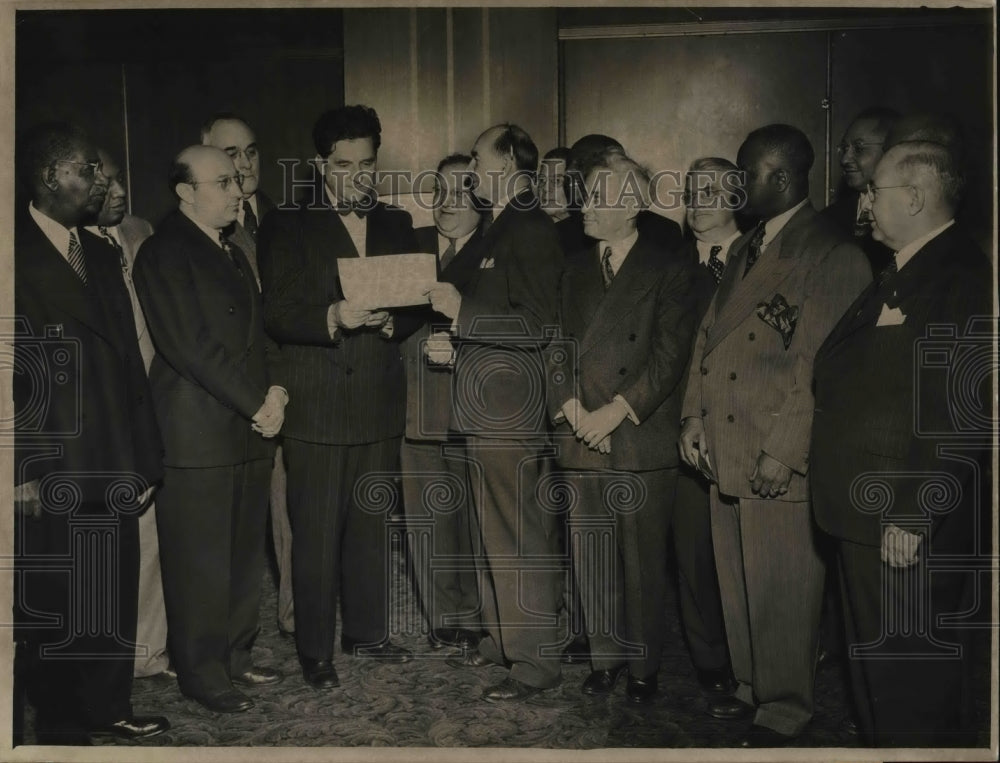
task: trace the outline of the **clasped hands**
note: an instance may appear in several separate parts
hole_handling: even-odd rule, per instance
[[[268,391],[262,405],[252,418],[252,430],[260,434],[265,438],[272,438],[277,435],[283,424],[285,407],[288,401],[288,394],[281,388],[273,385]]]
[[[627,415],[627,411],[623,405],[615,400],[593,411],[588,411],[578,400],[572,399],[563,404],[561,411],[578,439],[582,441],[591,449],[606,455],[611,453],[610,435],[623,422]]]

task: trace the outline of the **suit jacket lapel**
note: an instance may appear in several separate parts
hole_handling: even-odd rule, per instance
[[[800,249],[796,247],[800,233],[813,219],[816,213],[809,204],[793,216],[772,241],[747,275],[743,277],[752,231],[745,234],[733,246],[735,257],[730,256],[716,300],[715,322],[711,328],[705,350],[709,351],[741,323],[759,302],[780,291],[781,282],[791,273],[799,259]]]
[[[596,274],[597,282],[601,291],[597,295],[596,304],[581,342],[580,355],[586,352],[626,314],[631,311],[640,300],[655,284],[651,269],[657,258],[664,256],[648,245],[641,234],[605,292],[598,256],[595,249],[591,258],[594,267],[586,269]],[[591,302],[593,284],[586,298]]]

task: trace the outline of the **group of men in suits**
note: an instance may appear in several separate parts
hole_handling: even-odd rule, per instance
[[[124,215],[124,192],[114,162],[68,125],[46,126],[27,136],[18,152],[32,201],[16,230],[16,298],[32,332],[54,325],[80,345],[80,411],[72,394],[54,389],[37,425],[18,431],[17,488],[22,657],[41,727],[59,741],[98,731],[136,739],[166,730],[166,719],[134,717],[128,703],[138,606],[157,610],[158,577],[137,593],[138,566],[158,549],[172,666],[183,692],[216,712],[240,712],[254,704],[240,689],[276,683],[281,673],[253,663],[268,503],[280,575],[278,629],[295,637],[304,681],[322,691],[339,686],[333,652],[340,608],[340,647],[345,655],[403,664],[413,656],[389,638],[389,507],[374,500],[370,480],[398,473],[430,648],[459,650],[447,662],[460,669],[506,669],[482,694],[487,702],[522,701],[560,683],[560,663],[584,652],[592,667],[581,691],[607,697],[623,675],[630,703],[653,700],[663,640],[667,541],[673,532],[684,631],[712,717],[751,720],[741,746],[780,746],[794,741],[810,720],[825,566],[817,548],[817,529],[834,538],[860,729],[873,745],[938,744],[958,740],[965,659],[923,660],[921,632],[885,633],[887,607],[947,615],[966,603],[966,575],[927,575],[928,556],[970,554],[984,461],[981,441],[950,457],[940,447],[977,412],[957,413],[937,366],[913,367],[914,352],[932,325],[988,316],[989,263],[953,222],[963,182],[954,146],[899,133],[890,149],[894,114],[875,110],[859,115],[844,137],[845,208],[817,214],[808,200],[813,149],[799,129],[773,124],[750,133],[733,162],[711,156],[690,165],[685,193],[687,241],[677,225],[650,210],[649,177],[612,137],[592,134],[543,158],[539,200],[531,183],[540,157],[531,136],[514,124],[484,130],[469,152],[443,158],[435,177],[434,227],[414,231],[411,216],[374,193],[382,124],[368,106],[346,106],[323,113],[314,126],[316,181],[296,204],[275,209],[259,191],[260,158],[253,130],[234,114],[216,115],[176,158],[169,178],[179,206],[154,232]],[[117,532],[120,623],[87,647],[118,661],[45,659],[60,636],[32,613],[60,613],[67,629],[74,609],[63,579],[30,566],[32,554],[65,551],[75,514],[53,510],[53,491],[66,473],[82,475],[76,514]],[[421,252],[436,255],[438,277],[422,307],[389,310],[347,299],[338,274],[341,259]],[[857,496],[857,481],[884,473],[895,478],[893,500],[880,515]],[[956,497],[944,510],[930,505],[912,476],[939,472]],[[161,607],[148,637],[152,673],[166,669]],[[107,506],[108,481],[121,472],[136,478],[128,502]],[[566,608],[579,610],[585,632],[567,648]],[[33,392],[22,377],[14,386],[18,411],[31,411]],[[152,551],[138,552],[142,521],[159,529]],[[954,637],[937,618],[928,639],[947,648]],[[919,688],[941,681],[953,690],[937,702]],[[921,416],[936,438],[918,435],[911,411]],[[22,358],[35,350],[26,336],[16,343]],[[741,234],[736,212],[755,224]]]

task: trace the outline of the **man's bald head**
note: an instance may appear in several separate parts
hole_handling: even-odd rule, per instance
[[[210,146],[194,145],[182,150],[174,159],[170,174],[170,185],[180,200],[179,206],[185,214],[206,226],[218,230],[233,222],[236,218],[242,198],[239,175],[232,160],[224,150]]]

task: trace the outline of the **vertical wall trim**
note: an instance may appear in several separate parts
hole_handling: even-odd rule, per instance
[[[419,119],[419,77],[417,8],[411,8],[409,16],[409,48],[410,70],[410,122],[414,129],[410,133],[415,137],[410,145],[411,150],[410,165],[414,169],[420,166],[420,139],[421,133]]]
[[[565,44],[564,40],[557,40],[557,97],[556,101],[557,117],[557,146],[568,146],[566,123],[566,93],[565,70]]]
[[[129,214],[132,214],[132,190],[130,160],[130,149],[127,92],[126,68],[123,63],[121,69],[122,114],[122,118],[124,129],[124,166],[126,182],[127,198],[127,209]]]
[[[491,108],[491,70],[490,61],[491,57],[490,44],[490,21],[488,8],[483,8],[481,12],[482,26],[481,32],[482,38],[481,48],[482,52],[482,93],[483,125],[488,126],[492,125]]]
[[[829,30],[826,34],[826,74],[825,93],[823,104],[825,111],[825,153],[824,176],[824,207],[829,206],[831,199],[832,165],[832,118],[834,102],[832,89],[833,77],[833,32]]]
[[[454,46],[454,26],[453,9],[449,7],[445,10],[446,38],[446,113],[448,154],[456,152],[455,109]]]

